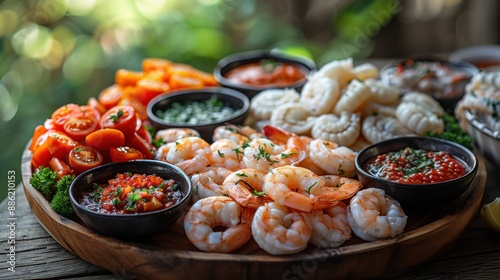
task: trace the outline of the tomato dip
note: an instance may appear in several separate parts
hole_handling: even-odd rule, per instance
[[[446,152],[438,151],[429,151],[422,149],[414,149],[408,147],[398,151],[381,154],[372,158],[365,164],[364,169],[371,174],[385,179],[391,181],[408,184],[425,184],[436,183],[451,180],[460,177],[466,173],[466,168],[456,159]]]
[[[246,84],[256,86],[272,85],[277,86],[284,86],[292,84],[301,80],[305,79],[305,74],[298,66],[288,63],[277,62],[273,60],[260,60],[262,61],[242,65],[229,70],[224,76],[228,79],[239,84]]]
[[[108,184],[94,184],[92,192],[84,193],[80,202],[80,205],[98,213],[111,214],[123,214],[147,212],[168,208],[172,207],[179,202],[184,195],[181,191],[179,185],[172,179],[165,180],[155,175],[136,174],[128,173],[118,173],[115,178],[108,180]]]

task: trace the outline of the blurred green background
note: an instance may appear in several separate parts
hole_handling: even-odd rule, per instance
[[[68,103],[85,104],[90,97],[96,97],[101,90],[114,83],[116,69],[140,70],[142,58],[157,57],[188,64],[211,73],[218,60],[229,54],[247,50],[280,48],[285,51],[309,57],[320,66],[332,60],[352,57],[356,60],[385,56],[391,57],[406,55],[405,51],[416,51],[410,47],[400,48],[398,44],[408,35],[400,27],[413,18],[414,24],[421,25],[415,18],[415,14],[406,12],[405,7],[419,6],[421,14],[429,17],[429,11],[437,11],[435,21],[441,17],[450,18],[446,11],[454,10],[457,15],[466,8],[466,0],[445,1],[424,1],[431,10],[423,9],[417,1],[377,0],[299,0],[293,1],[271,0],[22,0],[0,1],[0,148],[0,171],[2,182],[7,182],[7,171],[15,170],[17,183],[21,182],[20,163],[22,153],[36,126],[43,123],[56,108]],[[446,51],[457,47],[458,35],[451,43],[446,37],[441,44],[434,42],[432,48],[419,51]],[[2,183],[0,199],[5,197],[8,183]],[[393,19],[396,15],[403,15],[396,24]],[[432,29],[427,37],[431,41]],[[426,36],[417,36],[418,41]]]

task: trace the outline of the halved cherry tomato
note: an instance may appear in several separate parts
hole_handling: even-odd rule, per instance
[[[115,84],[122,86],[136,86],[137,82],[143,77],[143,73],[141,72],[134,71],[123,69],[119,69],[116,71],[115,78]]]
[[[52,113],[51,118],[53,122],[54,128],[59,131],[63,131],[63,128],[64,124],[69,117],[76,113],[80,111],[79,109],[79,105],[74,104],[70,103],[60,107],[57,109]]]
[[[144,158],[148,159],[152,159],[154,156],[153,152],[154,150],[154,146],[148,142],[136,133],[135,133],[133,137],[128,142],[128,146],[134,148],[142,153]]]
[[[124,97],[120,100],[119,105],[122,106],[126,105],[128,106],[132,106],[135,110],[138,116],[141,120],[145,120],[148,118],[147,113],[147,107],[138,100],[134,98],[132,93],[130,92],[129,91],[130,87],[129,86],[126,90],[125,88]]]
[[[46,127],[43,125],[38,125],[34,130],[29,149],[30,151],[34,152],[36,149],[40,144],[38,141],[39,138],[48,131]]]
[[[72,174],[73,172],[69,166],[62,160],[58,158],[54,157],[49,161],[49,168],[57,173],[59,179],[66,175]]]
[[[132,106],[125,105],[121,106],[116,106],[110,109],[102,116],[100,120],[100,124],[101,128],[111,128],[120,130],[125,135],[126,139],[132,137],[135,132],[137,116],[135,110]]]
[[[170,90],[170,87],[168,83],[156,80],[150,79],[142,79],[138,81],[137,86],[138,90],[136,91],[141,94],[139,94],[136,99],[140,101],[143,105],[147,106],[149,102],[155,97]]]
[[[33,153],[31,160],[31,162],[35,168],[38,168],[42,166],[48,166],[48,164],[53,157],[50,152],[48,148],[49,148],[47,141],[44,141],[40,146],[36,148],[36,149]],[[50,133],[47,133],[47,139],[49,134]]]
[[[62,159],[66,159],[68,155],[72,148],[76,146],[78,143],[65,134],[60,132],[54,131],[49,134],[47,139],[43,145],[48,144],[48,149],[52,157],[56,157]]]
[[[105,113],[106,112],[106,108],[94,97],[90,97],[87,103],[87,105],[96,109],[100,114],[101,115]]]
[[[67,119],[63,127],[65,133],[73,139],[79,141],[83,139],[88,135],[98,129],[98,119],[93,115],[88,113],[84,115],[83,114],[77,115],[72,116]]]
[[[109,128],[100,129],[95,131],[91,133],[85,137],[85,143],[89,146],[102,151],[108,150],[111,146],[123,146],[125,143],[125,136],[120,130]]]
[[[98,98],[99,103],[105,107],[103,108],[110,109],[117,105],[120,100],[121,99],[123,94],[123,90],[121,86],[115,84],[106,88],[99,93]]]
[[[177,72],[171,74],[169,80],[169,85],[170,85],[172,89],[191,88],[200,88],[204,86],[204,85],[203,81],[197,78],[190,75],[186,75],[183,73],[177,73]]]
[[[73,148],[70,152],[68,157],[68,161],[72,169],[78,174],[79,174],[91,168],[97,167],[103,163],[103,157],[101,153],[95,149],[91,147],[84,145],[78,145]]]
[[[152,72],[150,71],[160,70],[164,72],[168,72],[170,67],[170,66],[174,63],[170,61],[165,59],[157,58],[144,58],[142,62],[142,70],[145,72]]]
[[[112,147],[110,148],[110,152],[111,160],[114,162],[120,162],[139,159],[143,159],[143,156],[141,152],[136,149],[126,146],[120,146],[118,147]]]

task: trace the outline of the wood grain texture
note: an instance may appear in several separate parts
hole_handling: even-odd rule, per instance
[[[227,275],[239,275],[245,279],[253,279],[262,277],[292,279],[302,278],[317,279],[331,278],[333,271],[336,278],[356,278],[393,277],[404,273],[434,259],[454,245],[476,214],[481,202],[486,180],[485,162],[480,161],[478,174],[469,193],[453,207],[424,213],[409,213],[409,220],[407,232],[397,238],[374,242],[363,242],[355,237],[339,248],[318,250],[311,246],[302,253],[289,256],[272,256],[265,253],[252,241],[233,254],[218,254],[201,252],[188,242],[180,224],[147,240],[135,242],[126,242],[97,235],[79,223],[68,219],[62,218],[51,210],[46,200],[30,186],[28,181],[31,176],[30,153],[26,152],[23,156],[23,163],[22,167],[24,190],[32,212],[49,233],[66,249],[88,262],[119,275],[151,279],[161,275],[173,279],[189,277],[198,279],[223,278]]]

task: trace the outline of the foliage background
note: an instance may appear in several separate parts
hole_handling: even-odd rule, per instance
[[[85,104],[90,97],[96,97],[101,90],[114,83],[114,73],[121,68],[140,71],[141,61],[147,57],[157,57],[188,64],[210,73],[218,60],[229,54],[247,50],[280,48],[285,51],[311,58],[320,66],[332,60],[350,57],[357,61],[367,58],[390,45],[392,51],[391,55],[397,54],[397,46],[380,33],[403,8],[400,0],[176,0],[6,0],[0,2],[0,172],[1,182],[7,182],[7,170],[15,170],[17,184],[21,181],[20,165],[21,155],[36,126],[43,123],[56,108],[68,103]],[[8,183],[2,183],[0,189],[0,200],[5,197]],[[464,0],[432,1],[434,7],[437,2],[456,5]],[[382,38],[391,44],[385,44],[376,38]],[[407,3],[424,3],[406,0]]]

